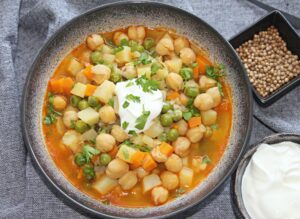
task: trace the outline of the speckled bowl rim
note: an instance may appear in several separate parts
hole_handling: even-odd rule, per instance
[[[217,31],[204,21],[198,17],[188,12],[173,6],[157,2],[143,1],[129,1],[127,2],[117,2],[109,4],[105,4],[87,11],[73,18],[60,27],[47,41],[37,55],[30,69],[29,69],[24,87],[21,105],[21,123],[23,135],[25,142],[25,144],[33,159],[34,163],[45,178],[49,185],[54,188],[64,197],[69,201],[84,210],[97,216],[112,218],[117,218],[117,217],[100,212],[88,207],[71,197],[52,180],[45,171],[42,166],[33,150],[29,136],[29,132],[26,128],[26,110],[28,90],[29,80],[30,80],[38,61],[40,57],[45,51],[47,46],[52,43],[62,30],[70,25],[78,19],[84,17],[97,11],[102,10],[108,7],[117,6],[135,5],[136,6],[141,4],[153,6],[163,7],[171,11],[175,11],[196,20],[206,26],[230,51],[232,56],[236,60],[239,67],[243,71],[242,76],[243,82],[246,86],[248,107],[249,106],[247,118],[248,124],[245,129],[246,129],[243,144],[238,146],[241,147],[237,156],[231,167],[226,172],[221,180],[215,184],[212,190],[195,202],[184,206],[169,213],[156,217],[159,218],[163,218],[173,216],[190,208],[200,203],[209,196],[214,193],[214,191],[222,185],[235,169],[244,152],[250,137],[252,125],[253,105],[253,99],[249,80],[245,75],[245,70],[240,59],[233,48],[228,41],[223,38]]]
[[[256,151],[259,146],[264,143],[270,144],[274,144],[279,143],[285,141],[289,141],[294,142],[298,144],[300,144],[300,136],[299,134],[289,133],[278,133],[266,137],[256,143],[252,144],[250,147],[251,149],[245,153],[239,164],[237,169],[233,175],[231,182],[231,193],[233,208],[235,213],[238,218],[248,219],[252,219],[249,215],[243,202],[241,188],[243,176],[246,169],[253,155]]]

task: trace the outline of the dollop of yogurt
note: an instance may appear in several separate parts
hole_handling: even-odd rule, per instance
[[[295,143],[287,141],[272,145],[264,144],[260,145],[252,157],[244,173],[242,181],[242,195],[245,207],[252,219],[300,219],[300,145]]]
[[[146,130],[153,124],[153,120],[160,115],[162,109],[163,103],[163,93],[159,90],[153,90],[150,92],[144,92],[142,87],[136,84],[136,79],[134,79],[123,82],[117,83],[115,91],[117,96],[119,109],[118,112],[121,122],[121,126],[129,135],[133,130],[136,134],[142,132]],[[139,127],[139,128],[136,127],[137,123],[137,119],[141,117],[142,115],[142,120],[146,120],[145,124],[143,128]]]

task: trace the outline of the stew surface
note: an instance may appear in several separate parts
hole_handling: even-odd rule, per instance
[[[226,83],[225,67],[209,59],[208,54],[185,37],[164,29],[151,29],[141,26],[131,26],[113,32],[89,35],[84,42],[68,54],[62,61],[49,81],[43,109],[43,130],[48,151],[57,166],[71,183],[81,191],[104,203],[126,207],[140,207],[160,205],[172,200],[188,192],[204,180],[218,163],[224,152],[230,133],[232,118],[232,105],[230,88]]]

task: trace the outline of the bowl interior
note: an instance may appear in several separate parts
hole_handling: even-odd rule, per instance
[[[252,98],[243,67],[231,46],[210,26],[198,18],[188,13],[174,7],[156,3],[119,3],[103,6],[92,10],[70,21],[54,34],[38,55],[30,70],[24,90],[22,116],[23,130],[26,143],[37,165],[49,183],[57,189],[64,196],[77,205],[99,216],[120,217],[165,217],[186,209],[198,203],[214,191],[227,177],[234,169],[247,143],[252,122]],[[231,134],[229,138],[227,149],[218,165],[204,182],[199,185],[190,193],[162,206],[147,208],[126,208],[104,205],[84,194],[70,184],[57,168],[48,153],[43,136],[41,126],[41,116],[43,100],[48,80],[59,63],[66,54],[83,41],[88,34],[108,31],[135,24],[151,27],[165,27],[176,30],[179,34],[187,36],[191,40],[197,43],[211,54],[211,58],[227,66],[227,81],[231,87],[233,99],[233,118]]]
[[[270,144],[274,144],[279,143],[285,141],[289,141],[294,142],[300,144],[300,135],[292,134],[288,134],[282,133],[284,134],[278,134],[272,135],[263,139],[263,140],[251,146],[251,150],[250,150],[245,154],[240,163],[234,175],[234,177],[232,177],[232,184],[231,188],[232,192],[234,208],[235,212],[238,217],[238,218],[242,218],[251,219],[244,205],[242,197],[242,190],[241,192],[243,175],[252,157],[252,156],[256,151],[259,145],[263,143]]]

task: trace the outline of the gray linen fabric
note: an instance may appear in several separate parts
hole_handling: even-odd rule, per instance
[[[57,28],[73,17],[96,6],[113,1],[81,0],[62,0],[58,1],[28,0],[0,0],[1,11],[0,16],[0,98],[1,105],[0,110],[0,161],[1,165],[0,172],[0,218],[84,218],[92,216],[72,207],[46,185],[38,171],[33,165],[31,159],[26,151],[21,134],[19,106],[23,87],[27,72],[35,56],[41,47]],[[201,1],[195,0],[164,0],[164,2],[189,11],[206,21],[218,30],[227,40],[265,14],[266,12],[243,0],[219,0],[213,1],[205,0]],[[300,115],[299,111],[300,105],[300,86],[268,108],[262,108],[255,104],[255,116],[277,132],[289,132],[300,133]],[[221,218],[234,218],[229,193],[229,179],[218,191],[203,203],[177,217],[206,218],[210,219]],[[300,15],[300,5],[299,0],[269,0],[265,2],[295,15]],[[255,118],[253,131],[250,144],[274,132],[267,128]]]

